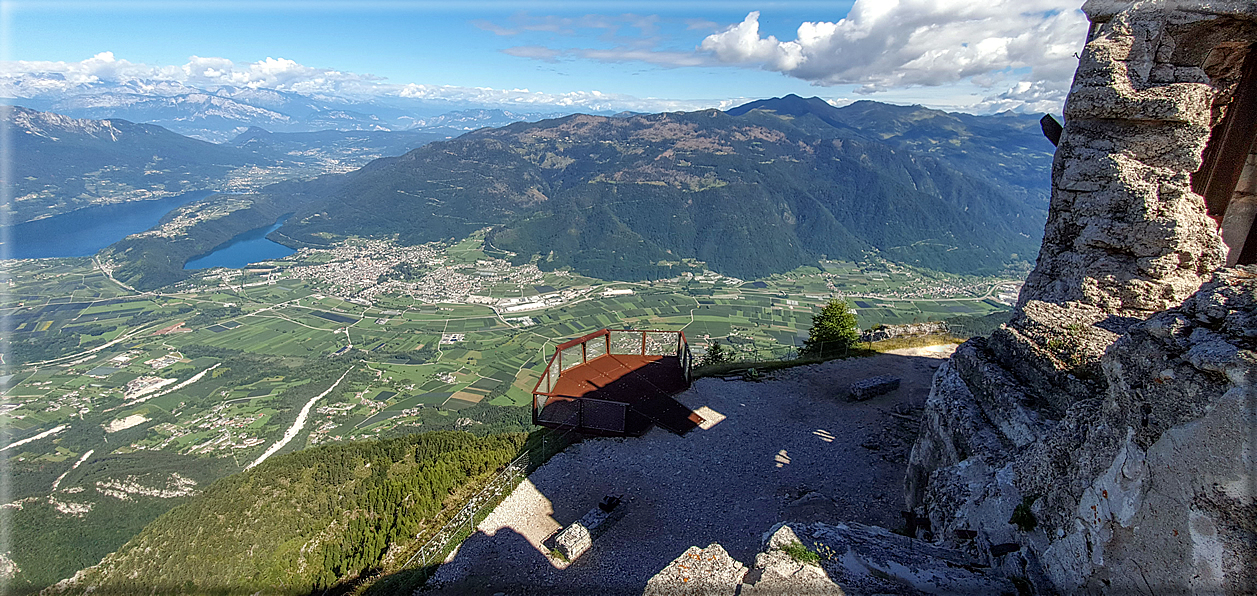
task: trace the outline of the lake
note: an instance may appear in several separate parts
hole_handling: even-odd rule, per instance
[[[184,265],[184,269],[199,269],[217,267],[242,268],[251,263],[285,257],[295,253],[295,250],[265,238],[266,235],[282,226],[287,217],[285,216],[272,225],[251,230],[238,234],[228,241],[220,245],[204,256],[189,261]]]
[[[164,215],[176,207],[211,195],[212,191],[198,191],[158,200],[133,201],[119,204],[91,206],[68,213],[9,227],[6,244],[0,247],[0,258],[24,259],[89,256],[129,235],[145,231],[157,224]]]

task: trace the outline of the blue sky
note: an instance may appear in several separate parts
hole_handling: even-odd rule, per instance
[[[300,75],[309,89],[332,72],[376,81],[385,95],[406,84],[520,90],[550,95],[597,92],[614,97],[644,100],[622,107],[641,109],[656,99],[659,106],[691,107],[788,94],[817,95],[838,103],[867,99],[985,112],[1010,108],[1037,109],[1061,102],[1075,63],[1064,58],[1081,46],[1086,23],[1072,2],[1057,0],[989,0],[977,8],[969,0],[850,0],[835,2],[362,2],[4,2],[6,72],[42,72],[76,68],[105,77],[187,67],[191,57],[226,59],[237,71],[269,58],[286,60],[307,70],[264,82],[246,78],[253,85],[293,85]],[[108,51],[115,61],[105,70],[76,64]]]

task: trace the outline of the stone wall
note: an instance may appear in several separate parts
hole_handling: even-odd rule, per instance
[[[1191,189],[1211,132],[1233,107],[1241,66],[1257,36],[1257,2],[1090,2],[1083,6],[1093,24],[1065,109],[1066,122],[1053,167],[1053,195],[1043,247],[1036,268],[1023,288],[1014,319],[989,337],[967,341],[936,374],[904,485],[908,507],[929,518],[932,537],[943,546],[966,550],[994,568],[1030,581],[1037,593],[1257,593],[1253,564],[1257,554],[1257,266],[1224,267],[1226,247],[1203,198]]]

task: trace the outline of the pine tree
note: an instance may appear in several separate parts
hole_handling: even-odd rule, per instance
[[[723,345],[718,342],[713,342],[706,352],[701,361],[699,366],[705,366],[729,362],[731,359],[731,355],[724,351]]]
[[[858,341],[857,318],[845,301],[831,300],[819,313],[813,316],[813,324],[809,331],[809,337],[800,351],[801,355],[822,357],[843,354]]]

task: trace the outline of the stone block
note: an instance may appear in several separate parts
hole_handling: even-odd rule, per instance
[[[579,520],[562,531],[555,539],[556,548],[569,561],[573,561],[591,548],[593,541],[606,532],[609,527],[623,515],[624,506],[622,505],[606,512],[601,507],[595,507]]]
[[[848,390],[850,399],[856,401],[863,401],[879,395],[891,392],[899,388],[901,379],[890,375],[881,375],[864,379],[851,384]]]

